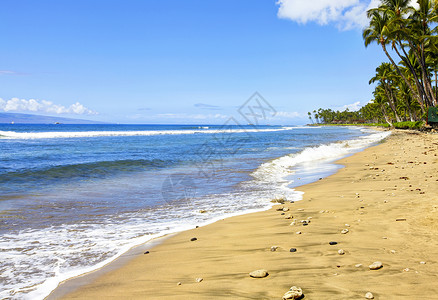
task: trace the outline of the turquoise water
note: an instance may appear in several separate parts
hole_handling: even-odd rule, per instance
[[[299,200],[302,194],[292,188],[331,173],[338,168],[329,162],[360,150],[384,138],[388,133],[378,133],[358,128],[335,127],[251,126],[118,125],[0,125],[0,298],[23,299],[43,298],[63,280],[96,268],[113,259],[133,246],[160,235],[183,230],[229,216],[269,208],[274,197],[285,197],[289,200]]]

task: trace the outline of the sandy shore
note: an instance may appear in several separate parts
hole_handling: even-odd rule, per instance
[[[65,296],[64,299],[278,299],[292,286],[301,286],[306,299],[364,299],[366,292],[371,291],[376,299],[438,299],[438,135],[414,134],[395,132],[386,142],[344,159],[338,163],[347,166],[334,175],[314,183],[296,189],[306,192],[302,201],[277,206],[267,211],[229,218],[204,227],[183,232],[150,249],[150,253],[140,255],[118,269],[109,272]],[[248,273],[258,269],[267,269],[270,275],[264,278],[251,278]],[[383,262],[383,268],[371,271],[368,266],[375,261]],[[300,221],[310,218],[311,223],[304,227]],[[276,211],[280,207],[289,208],[289,212]],[[275,252],[271,251],[271,246],[279,246]],[[337,254],[340,249],[344,249],[345,255]],[[349,233],[341,234],[342,229],[348,229]],[[285,219],[289,213],[294,219]],[[290,248],[296,248],[297,252],[290,252]],[[202,282],[196,282],[196,278],[203,278]],[[329,245],[334,240],[338,245]]]

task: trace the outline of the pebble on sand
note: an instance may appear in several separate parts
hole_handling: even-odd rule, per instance
[[[178,287],[179,286],[183,284],[180,282],[177,283]]]
[[[273,252],[275,252],[278,248],[278,246],[273,246],[269,249]]]
[[[295,248],[290,248],[290,252],[295,252],[298,250]]]
[[[261,269],[260,270],[256,270],[250,273],[249,274],[250,277],[257,278],[263,278],[268,276],[269,274],[267,270]]]
[[[149,254],[150,252],[149,251],[145,251],[144,254]]]
[[[195,237],[191,238],[190,242],[191,241],[196,241],[197,239],[198,238]]]
[[[377,270],[383,267],[383,266],[382,262],[377,261],[373,263],[374,264],[369,265],[369,269],[372,270]]]
[[[337,242],[333,241],[329,242],[330,245],[334,245],[339,244]]]
[[[344,255],[345,253],[346,252],[342,249],[339,249],[338,252],[339,255]]]
[[[292,286],[289,290],[289,291],[284,294],[282,299],[284,300],[293,299],[298,299],[302,298],[303,294],[302,290],[300,287]]]
[[[285,216],[285,219],[291,219],[294,217],[290,214],[289,214]]]
[[[200,283],[201,282],[203,281],[203,278],[196,278],[196,282]]]
[[[374,295],[370,292],[368,292],[365,294],[365,298],[368,299],[374,299]]]
[[[355,267],[357,268],[362,267],[362,264],[356,264]]]
[[[285,212],[289,211],[289,208],[285,207],[281,210],[283,210],[283,212]]]
[[[346,234],[350,231],[347,229],[343,229],[341,232],[341,234]]]

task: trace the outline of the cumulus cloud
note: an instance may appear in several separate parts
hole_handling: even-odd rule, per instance
[[[338,110],[343,111],[347,109],[350,111],[357,111],[363,106],[360,101],[359,101],[349,104],[343,106],[338,109]]]
[[[68,107],[56,104],[50,101],[43,100],[29,99],[30,100],[16,98],[12,98],[9,100],[4,100],[0,97],[0,111],[9,112],[13,111],[18,112],[36,112],[40,113],[61,114],[74,114],[81,115],[85,114],[92,115],[97,113],[87,108],[78,102],[73,104]]]
[[[379,5],[380,0],[315,0],[311,1],[307,0],[278,0],[277,5],[279,5],[278,14],[279,18],[289,19],[301,24],[305,24],[309,22],[314,22],[320,25],[334,24],[339,28],[343,30],[347,30],[355,28],[364,28],[367,24],[366,11]]]

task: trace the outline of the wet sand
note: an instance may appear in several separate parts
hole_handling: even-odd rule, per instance
[[[301,287],[306,299],[364,299],[366,292],[372,292],[375,299],[438,299],[438,166],[438,135],[401,132],[396,131],[383,143],[337,162],[345,166],[334,175],[296,189],[305,192],[303,201],[275,206],[267,211],[229,218],[206,226],[180,233],[149,249],[150,254],[140,254],[119,268],[108,272],[64,296],[63,299],[278,299],[292,286]],[[270,274],[264,278],[251,278],[248,273],[258,269],[266,269]],[[376,261],[383,262],[383,268],[371,271],[368,266]],[[279,207],[289,208],[288,212],[278,211]],[[303,226],[302,220],[311,220],[307,226]],[[337,254],[340,249],[344,249],[345,255]],[[277,251],[271,251],[271,246],[278,246]],[[342,229],[348,229],[348,233],[342,234]],[[290,248],[296,248],[296,252],[290,252]],[[293,219],[286,219],[290,213]],[[332,240],[337,245],[329,245]]]

